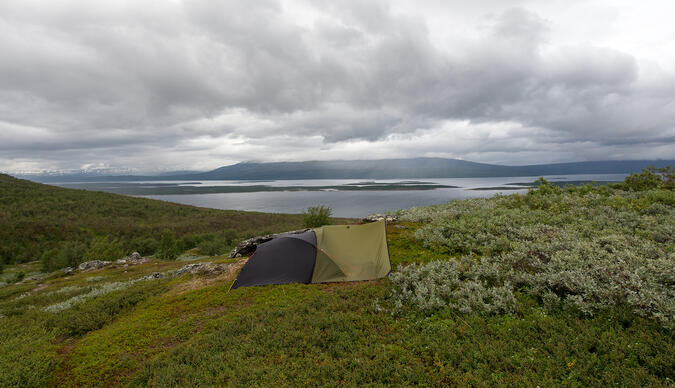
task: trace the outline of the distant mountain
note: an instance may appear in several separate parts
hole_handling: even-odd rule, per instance
[[[668,165],[675,165],[675,160],[644,160],[598,161],[516,166],[507,166],[472,162],[454,159],[436,158],[416,158],[412,159],[348,160],[261,163],[245,162],[222,167],[211,171],[198,173],[189,172],[146,176],[123,175],[111,176],[87,176],[83,174],[51,176],[28,176],[27,179],[42,182],[108,181],[151,180],[276,180],[299,179],[400,179],[425,178],[494,177],[558,175],[573,174],[605,174],[638,172],[649,166],[662,167]]]

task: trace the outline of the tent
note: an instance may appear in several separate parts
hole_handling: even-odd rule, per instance
[[[361,225],[336,225],[317,228],[298,234],[284,234],[258,246],[255,252],[242,269],[231,288],[234,289],[245,286],[294,283],[314,283],[369,280],[384,277],[390,272],[391,268],[386,237],[385,220]]]

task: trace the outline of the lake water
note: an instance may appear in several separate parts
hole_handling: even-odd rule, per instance
[[[422,178],[414,180],[459,187],[429,190],[333,191],[287,191],[236,193],[162,195],[151,195],[143,197],[184,204],[210,208],[282,213],[300,213],[309,206],[326,205],[331,207],[335,217],[361,217],[371,213],[379,213],[413,207],[445,203],[451,200],[480,197],[489,197],[499,194],[527,193],[527,188],[511,190],[501,188],[489,190],[475,190],[483,188],[508,187],[510,184],[532,182],[539,177],[497,177],[493,178]],[[183,182],[167,181],[167,183],[178,183],[185,186],[195,185],[206,186],[258,185],[277,186],[333,186],[373,180],[339,179],[341,180],[290,180],[268,181],[187,181]],[[547,180],[554,182],[579,181],[622,181],[627,174],[608,174],[594,175],[561,175],[545,176]],[[374,180],[379,183],[396,183],[404,180]]]

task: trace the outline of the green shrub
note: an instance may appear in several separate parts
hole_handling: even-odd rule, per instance
[[[89,247],[85,253],[82,261],[102,260],[107,261],[117,260],[125,255],[126,251],[121,243],[117,239],[107,236],[100,236],[95,238],[90,244]]]
[[[175,260],[182,251],[179,241],[176,239],[175,234],[168,229],[162,232],[157,253],[157,257],[163,260]]]
[[[17,282],[21,281],[25,278],[25,274],[23,271],[19,271],[14,275],[14,279],[13,282]]]
[[[211,256],[221,254],[229,251],[232,247],[237,237],[236,231],[229,229],[214,235],[213,234],[209,235],[196,246],[201,254]]]
[[[155,238],[149,237],[138,237],[130,241],[129,246],[133,252],[134,251],[138,252],[143,256],[156,254],[159,246],[159,242]]]
[[[319,227],[325,225],[330,225],[331,223],[330,217],[332,213],[332,209],[328,206],[320,205],[321,206],[308,207],[303,213],[303,223],[305,228],[310,228]]]
[[[58,247],[44,252],[40,259],[43,271],[50,272],[54,271],[58,269],[70,266],[76,266],[83,261],[87,251],[87,246],[83,243],[72,241],[62,242]]]
[[[642,191],[651,189],[659,187],[662,183],[661,177],[657,174],[655,174],[652,170],[646,169],[638,174],[634,173],[625,178],[623,184],[623,188],[628,190],[635,191]]]

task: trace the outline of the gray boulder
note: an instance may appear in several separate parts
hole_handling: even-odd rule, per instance
[[[67,275],[68,275],[72,274],[75,270],[75,268],[71,267],[66,267],[62,269],[62,272]]]
[[[109,261],[94,260],[92,261],[84,262],[79,265],[78,268],[81,271],[86,271],[104,268],[104,267],[109,265],[112,263]]]
[[[116,264],[121,265],[132,265],[143,264],[151,262],[151,259],[146,257],[141,256],[138,252],[133,252],[130,256],[126,257],[123,258],[116,261]]]

